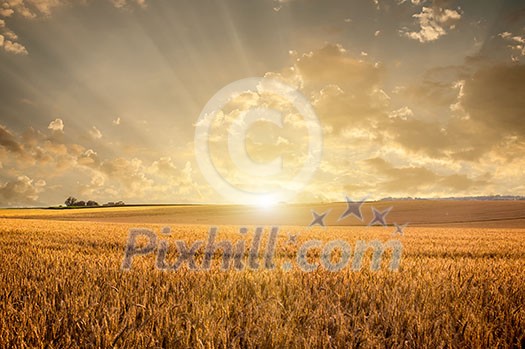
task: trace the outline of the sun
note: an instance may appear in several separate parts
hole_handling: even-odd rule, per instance
[[[278,201],[277,200],[273,195],[258,195],[254,200],[253,205],[254,205],[261,208],[267,209],[272,207],[276,205]]]

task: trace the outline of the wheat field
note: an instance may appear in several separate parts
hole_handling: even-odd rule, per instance
[[[84,348],[131,347],[156,348],[347,348],[521,348],[525,346],[525,228],[444,227],[408,226],[403,235],[393,236],[393,227],[342,226],[306,228],[298,225],[279,227],[274,270],[220,270],[221,257],[220,250],[213,256],[211,270],[189,271],[186,265],[175,271],[158,270],[155,266],[155,254],[134,257],[131,271],[121,269],[129,229],[139,227],[150,229],[169,243],[167,261],[173,263],[176,258],[175,240],[193,241],[206,239],[210,226],[206,224],[171,224],[171,235],[163,236],[161,231],[165,224],[159,215],[155,224],[118,221],[100,221],[88,210],[84,219],[75,211],[75,219],[65,217],[63,212],[2,210],[0,221],[0,347]],[[389,258],[384,258],[380,271],[371,271],[367,262],[359,272],[347,268],[335,273],[319,268],[312,272],[303,272],[296,266],[288,271],[280,267],[287,261],[294,263],[297,246],[310,239],[325,241],[337,239],[348,241],[353,247],[359,239],[385,241],[394,238],[402,242],[404,248],[399,270],[392,271],[385,267]],[[237,225],[219,224],[218,240],[238,241],[241,237]],[[246,247],[250,245],[255,227],[251,226],[245,237]],[[201,263],[204,254],[201,248],[196,254],[196,264]],[[319,251],[313,249],[307,258],[314,260],[319,257]],[[100,215],[111,216],[108,209]]]

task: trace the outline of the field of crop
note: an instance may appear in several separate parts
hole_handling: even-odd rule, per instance
[[[500,226],[481,227],[477,224],[408,225],[403,235],[394,235],[394,227],[338,226],[307,228],[311,216],[302,225],[280,225],[273,270],[263,270],[264,258],[261,248],[260,269],[254,270],[247,267],[255,226],[250,226],[247,234],[240,234],[237,220],[228,224],[227,208],[215,208],[212,215],[197,213],[210,208],[195,208],[196,215],[211,221],[218,216],[218,240],[245,241],[244,270],[220,270],[222,259],[220,250],[213,256],[211,270],[189,271],[186,264],[177,270],[157,270],[155,253],[134,257],[130,271],[121,270],[129,229],[138,227],[150,229],[169,245],[165,261],[172,265],[178,257],[175,240],[184,240],[189,247],[195,240],[206,240],[210,224],[197,219],[191,225],[191,208],[166,209],[134,208],[59,211],[37,210],[0,210],[0,347],[34,347],[67,348],[81,347],[208,348],[294,347],[305,348],[387,347],[402,348],[525,348],[525,226],[515,227],[522,211],[521,206],[516,209],[488,209]],[[404,247],[399,269],[393,272],[387,268],[392,253],[384,254],[380,271],[370,271],[370,250],[365,256],[362,270],[356,271],[348,267],[335,273],[320,267],[312,272],[301,271],[296,264],[296,252],[309,239],[328,241],[337,239],[347,241],[354,250],[358,241],[398,239]],[[396,205],[399,220],[415,214],[411,207]],[[310,264],[319,261],[320,250],[313,248],[307,257]],[[196,252],[196,265],[200,267],[205,256],[202,248]],[[438,210],[427,210],[429,220],[435,219],[434,214],[449,209],[442,207]],[[266,224],[261,245],[266,246],[270,226]],[[170,236],[160,233],[165,224],[172,226]],[[423,222],[424,213],[418,212],[416,220]],[[287,271],[282,267],[291,262],[292,269]],[[259,215],[273,216],[266,210]],[[335,252],[333,260],[342,257]]]

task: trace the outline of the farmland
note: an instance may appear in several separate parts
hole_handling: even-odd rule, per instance
[[[269,347],[514,347],[525,346],[525,202],[379,202],[363,206],[364,223],[353,217],[337,222],[345,204],[294,205],[269,208],[218,206],[129,207],[73,210],[21,209],[0,210],[0,346],[5,347],[180,347],[224,348]],[[174,263],[177,253],[175,241],[184,241],[189,245],[198,240],[206,240],[211,225],[218,227],[218,240],[246,241],[245,262],[256,226],[264,227],[262,246],[266,244],[270,227],[279,226],[274,269],[220,270],[221,253],[214,254],[210,270],[188,270],[187,265],[173,271],[157,270],[155,253],[135,257],[130,271],[120,270],[129,230],[133,228],[148,228],[169,244],[166,262]],[[304,242],[313,239],[322,241],[343,240],[354,246],[360,241],[399,239],[404,249],[399,269],[393,272],[387,268],[389,254],[385,254],[380,271],[370,271],[368,258],[358,272],[348,267],[335,273],[321,268],[305,273],[296,266],[296,251]],[[394,234],[394,226],[365,226],[371,218],[370,206],[382,209],[393,207],[387,222],[409,223],[402,234]],[[307,227],[312,219],[310,209],[322,212],[331,209],[326,221],[327,227]],[[200,266],[204,258],[203,248],[195,253],[196,264]],[[308,258],[311,263],[319,258],[320,250],[312,249]],[[239,234],[239,226],[247,226],[248,234]],[[169,235],[160,233],[165,226],[172,227]],[[282,267],[285,262],[293,263],[290,271]]]

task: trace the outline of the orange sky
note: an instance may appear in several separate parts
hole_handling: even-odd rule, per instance
[[[525,6],[519,1],[376,0],[372,1],[314,0],[138,1],[6,0],[0,5],[0,206],[47,205],[62,203],[68,195],[105,202],[120,200],[137,203],[210,202],[243,202],[235,195],[224,196],[208,181],[196,158],[194,139],[196,122],[207,102],[223,87],[240,79],[263,76],[290,86],[307,99],[318,118],[323,137],[321,161],[311,179],[299,190],[289,182],[308,160],[308,139],[303,115],[287,100],[257,91],[246,92],[227,102],[210,128],[209,157],[223,179],[238,189],[258,193],[286,190],[293,193],[286,201],[324,201],[395,196],[431,197],[501,194],[525,195],[524,157],[525,122],[524,113]],[[283,124],[259,121],[247,130],[244,142],[249,159],[263,165],[282,158],[282,173],[263,178],[237,167],[228,150],[228,129],[253,106],[279,110]]]

